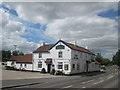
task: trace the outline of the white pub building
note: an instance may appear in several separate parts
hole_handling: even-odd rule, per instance
[[[61,71],[65,74],[73,74],[85,72],[99,71],[99,65],[97,61],[95,59],[95,54],[94,54],[90,51],[82,47],[69,43],[68,43],[64,41],[60,40],[55,44],[45,44],[44,42],[43,46],[41,46],[33,52],[31,60],[31,61],[32,62],[28,64],[32,66],[30,67],[29,68],[29,70],[36,71],[40,71],[44,68],[47,73],[50,73],[52,69],[55,69],[55,71]],[[24,61],[22,64],[24,64],[25,60],[21,60]],[[18,67],[16,66],[16,68],[20,68]],[[8,62],[10,62],[9,59]],[[29,62],[30,62],[30,61],[29,59]],[[26,69],[27,71],[27,68]]]
[[[45,46],[45,42],[43,45],[33,52],[33,70],[36,71],[41,71],[42,68],[45,68],[46,72],[50,73],[50,71],[54,68],[55,70],[59,70],[64,72],[66,74],[72,74],[84,72],[99,71],[99,65],[96,63],[95,58],[95,54],[94,54],[88,50],[79,46],[74,45],[61,40],[60,40],[55,44],[46,44]]]

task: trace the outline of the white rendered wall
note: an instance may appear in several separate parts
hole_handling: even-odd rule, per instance
[[[21,63],[17,63],[16,66],[17,69],[21,69],[28,70],[32,71],[32,64],[28,63]],[[26,68],[25,65],[25,64],[26,64]],[[20,65],[22,64],[22,66]]]

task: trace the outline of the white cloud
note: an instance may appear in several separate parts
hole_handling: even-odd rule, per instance
[[[32,3],[18,3],[15,2],[11,3],[4,3],[2,4],[9,5],[9,7],[17,11],[19,17],[32,22],[35,23],[47,24],[46,35],[47,35],[57,40],[61,38],[64,40],[69,41],[78,41],[78,44],[84,46],[88,46],[88,48],[100,51],[104,51],[105,50],[109,51],[109,53],[113,53],[116,51],[117,47],[118,40],[117,39],[117,21],[113,20],[114,19],[105,18],[97,16],[98,13],[112,9],[117,10],[118,6],[117,3],[113,2],[100,3],[90,2],[86,2],[74,3],[76,2],[68,3],[49,3],[51,2],[43,3],[34,2]],[[15,28],[17,28],[17,32],[13,32],[17,35],[15,37],[25,34],[20,31],[25,30],[20,27],[18,27],[15,24]],[[27,41],[26,39],[22,38],[21,42],[24,43]],[[33,45],[36,43],[32,43],[31,48],[33,48]],[[21,49],[25,47],[25,45],[23,45],[22,47],[21,45]],[[30,44],[29,42],[25,44],[27,45]],[[12,28],[12,26],[10,26],[8,27]],[[21,25],[19,23],[19,25],[17,24],[19,26]]]
[[[2,38],[1,36],[2,40],[2,49],[5,50],[15,50],[14,45],[17,45],[17,50],[19,50],[25,53],[28,53],[34,50],[38,47],[38,44],[32,42],[28,42],[26,39],[21,37],[21,35],[24,35],[25,33],[25,27],[23,27],[21,23],[16,21],[9,20],[6,16],[6,13],[1,13],[3,14],[2,17]]]

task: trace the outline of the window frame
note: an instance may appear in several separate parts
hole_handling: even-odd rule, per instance
[[[58,69],[63,69],[63,62],[58,62]],[[59,68],[60,67],[62,68]]]
[[[56,49],[65,49],[65,46],[63,45],[58,45],[57,44]]]
[[[41,58],[42,58],[42,52],[41,54],[40,52],[38,57]]]
[[[72,70],[75,70],[75,64],[72,64]]]
[[[64,64],[64,70],[69,70],[69,65],[68,64]],[[65,67],[66,66],[68,67]]]
[[[42,68],[42,61],[38,61],[38,68]]]
[[[77,70],[80,70],[80,64],[77,64]]]
[[[58,53],[58,58],[63,58],[63,53],[64,52],[60,51]]]

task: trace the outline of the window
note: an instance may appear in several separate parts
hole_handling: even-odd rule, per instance
[[[72,64],[72,69],[75,70],[75,64]]]
[[[22,64],[20,64],[20,67],[22,67]]]
[[[26,63],[25,66],[26,68]]]
[[[59,45],[55,47],[57,48],[55,49],[65,49],[65,46],[61,45]]]
[[[58,69],[63,69],[63,62],[58,62]]]
[[[62,58],[62,51],[61,51],[59,52],[58,53],[58,58]]]
[[[42,62],[40,60],[38,63],[38,68],[42,68]]]
[[[68,70],[68,64],[65,64],[64,66],[64,70]]]
[[[42,53],[39,53],[39,58],[42,58]]]
[[[79,70],[80,66],[81,65],[77,64],[77,70]]]
[[[78,59],[78,55],[76,55],[75,54],[74,59]]]
[[[12,62],[11,65],[14,65],[14,62]]]

